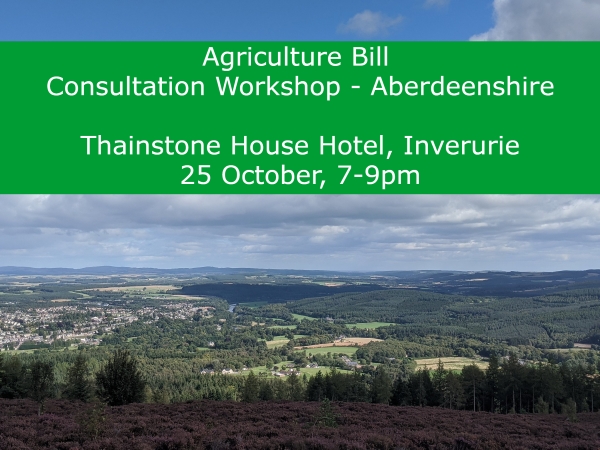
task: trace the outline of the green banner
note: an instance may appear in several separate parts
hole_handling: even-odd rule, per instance
[[[0,193],[140,193],[269,193],[273,194],[526,193],[600,193],[599,168],[600,42],[494,43],[322,42],[91,42],[5,43],[0,43],[3,70],[0,74],[1,129],[0,144]]]

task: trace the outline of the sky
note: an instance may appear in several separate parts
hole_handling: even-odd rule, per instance
[[[431,195],[363,196],[217,196],[26,196],[0,195],[0,264],[40,267],[79,267],[109,265],[162,268],[212,266],[342,270],[415,270],[419,269],[543,271],[600,268],[600,196],[484,196]],[[0,0],[0,40],[367,40],[435,40],[440,41],[495,40],[600,40],[600,0],[486,0],[292,1],[88,0]]]

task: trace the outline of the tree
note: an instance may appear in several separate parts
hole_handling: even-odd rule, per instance
[[[438,366],[433,372],[431,377],[431,381],[433,386],[434,392],[428,402],[430,406],[438,406],[443,405],[446,400],[445,398],[446,394],[446,377],[449,372],[445,370],[441,359],[438,359]]]
[[[38,415],[42,415],[44,411],[45,400],[52,395],[54,384],[54,369],[52,364],[48,362],[36,361],[31,366],[29,374],[29,396],[39,404]]]
[[[391,396],[391,389],[392,381],[387,372],[383,367],[379,367],[376,372],[373,381],[371,388],[371,397],[373,403],[381,403],[388,404]]]
[[[521,404],[517,406],[516,397],[516,393],[520,391],[522,387],[523,373],[523,368],[519,361],[518,357],[513,352],[508,356],[508,360],[503,365],[500,372],[502,382],[503,382],[505,393],[505,397],[512,398],[511,403],[512,407],[508,409],[508,402],[505,400],[506,404],[506,413],[510,412],[514,413],[521,412]]]
[[[289,391],[289,399],[293,401],[302,401],[304,397],[304,390],[300,378],[295,374],[291,374],[287,379],[287,383]]]
[[[448,405],[450,409],[457,408],[457,409],[461,407],[463,403],[464,399],[464,392],[462,386],[458,377],[451,371],[446,374],[444,386],[445,385],[443,394],[444,404]]]
[[[409,385],[412,396],[412,406],[428,406],[431,398],[434,396],[434,389],[430,377],[429,370],[425,369],[420,369],[411,375]]]
[[[306,393],[306,399],[309,401],[321,401],[325,396],[326,389],[325,378],[320,370],[319,370],[316,375],[310,378],[307,384]]]
[[[251,371],[246,378],[242,391],[242,401],[247,402],[254,402],[258,400],[260,388],[259,381],[253,371]]]
[[[0,378],[0,398],[6,398],[10,399],[23,398],[27,395],[28,388],[26,382],[27,377],[26,368],[22,363],[20,358],[15,355],[14,356],[5,358],[3,360]]]
[[[494,352],[489,359],[489,363],[488,368],[486,372],[486,383],[488,399],[490,407],[490,412],[495,412],[499,403],[500,370],[499,359]]]
[[[461,373],[461,377],[463,382],[463,387],[466,394],[467,392],[467,406],[472,405],[474,411],[476,411],[477,396],[482,394],[480,386],[485,378],[485,373],[474,363],[470,365],[464,366]]]
[[[573,399],[569,398],[566,403],[562,405],[561,409],[563,413],[567,416],[567,420],[571,422],[577,422],[577,407],[576,403]]]
[[[274,399],[275,397],[273,389],[270,381],[268,380],[263,380],[260,384],[259,392],[259,396],[260,400],[265,401],[270,401]]]
[[[124,350],[116,350],[105,366],[97,373],[96,378],[97,390],[99,397],[106,401],[109,405],[114,406],[137,402],[143,402],[145,398],[145,391],[146,383],[138,366],[137,360],[130,355],[128,351]]]
[[[314,425],[324,427],[337,427],[337,417],[333,410],[332,405],[329,399],[325,398],[321,403],[319,410],[314,419]]]
[[[411,404],[412,396],[408,383],[401,379],[399,376],[394,385],[391,401],[392,405],[399,406],[408,406]]]
[[[535,412],[541,414],[548,414],[549,412],[549,406],[548,402],[545,402],[542,396],[540,396],[537,401],[535,405]]]
[[[87,358],[81,353],[79,353],[74,362],[67,370],[67,386],[65,392],[65,397],[72,400],[80,400],[87,403],[91,400],[93,393],[89,377],[90,376]]]

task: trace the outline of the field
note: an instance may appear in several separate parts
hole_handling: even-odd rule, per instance
[[[384,322],[369,322],[365,323],[356,323],[347,324],[345,325],[349,328],[366,329],[375,329],[392,325],[394,325],[394,323]]]
[[[269,328],[274,328],[291,329],[296,329],[297,327],[297,325],[278,325],[274,326],[267,327]]]
[[[584,352],[589,351],[589,349],[581,348],[567,348],[565,349],[553,349],[552,352],[563,353],[567,353]]]
[[[282,346],[286,345],[289,341],[289,339],[284,336],[275,336],[272,341],[265,341],[266,343],[268,348],[273,348]],[[306,337],[306,335],[294,335],[295,340],[296,339]]]
[[[322,366],[324,367],[314,368],[300,368],[300,372],[307,375],[308,376],[312,376],[316,375],[319,371],[323,374],[327,374],[331,369],[332,368],[328,367]],[[353,372],[352,371],[343,369],[340,369],[336,368],[337,372],[349,374]]]
[[[88,289],[82,291],[92,292],[96,291],[101,292],[107,292],[119,294],[139,296],[161,300],[184,301],[195,301],[204,300],[205,297],[186,295],[174,293],[180,289],[173,285],[150,285],[146,286],[140,285],[134,286],[112,286],[100,288]],[[83,292],[73,292],[82,295],[86,295],[88,298],[91,297]]]
[[[328,373],[332,369],[327,366],[321,366],[318,368],[308,368],[304,367],[296,368],[302,373],[300,374],[305,374],[310,377],[316,375],[319,371],[324,374]],[[265,366],[259,366],[257,367],[253,367],[246,371],[242,371],[240,374],[243,376],[248,376],[251,370],[255,375],[259,375],[259,373],[268,373],[267,377],[271,378],[274,376],[270,374],[270,370],[267,370]],[[276,366],[280,368],[288,363],[291,363],[291,360],[287,362],[279,362]],[[343,369],[335,369],[339,372],[344,373],[352,373],[351,371]]]
[[[436,369],[440,360],[443,364],[445,369],[454,370],[461,370],[465,366],[473,364],[477,365],[481,369],[487,369],[488,363],[485,361],[473,359],[462,357],[441,357],[443,358],[416,359],[417,368],[426,368],[432,370]]]
[[[292,314],[293,318],[300,321],[305,320],[317,320],[316,318],[304,315],[296,314]]]
[[[289,341],[290,340],[282,336],[277,336],[271,341],[266,341],[267,347],[270,348],[278,347],[286,345]]]
[[[100,288],[92,289],[102,292],[120,292],[127,293],[150,294],[165,293],[168,291],[177,290],[178,288],[173,285],[152,285],[150,286],[116,286]]]
[[[93,427],[82,421],[82,417],[90,417],[90,407],[74,402],[48,401],[45,415],[37,416],[37,403],[27,400],[0,400],[0,448],[29,450],[54,449],[104,449],[121,450],[144,449],[315,449],[326,450],[349,449],[459,449],[463,450],[512,449],[534,449],[594,450],[600,448],[600,422],[594,413],[579,414],[577,423],[565,422],[565,416],[554,414],[512,414],[508,415],[477,413],[438,408],[398,407],[364,403],[336,403],[332,405],[338,427],[314,426],[321,406],[318,402],[265,402],[247,403],[200,401],[167,405],[155,404],[134,404],[117,407],[108,407]]]
[[[354,346],[353,347],[343,346],[331,346],[327,347],[297,347],[301,350],[306,349],[307,354],[314,354],[312,355],[321,354],[326,354],[330,352],[333,353],[341,353],[350,356],[354,355],[356,352],[358,347]]]
[[[377,342],[382,341],[381,339],[371,338],[346,338],[342,341],[338,340],[332,343],[318,344],[308,346],[296,347],[293,348],[297,349],[309,349],[328,348],[332,348],[347,347],[351,345],[356,346],[362,346],[367,344],[371,342]]]

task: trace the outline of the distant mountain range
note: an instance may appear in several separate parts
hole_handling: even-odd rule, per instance
[[[241,268],[221,268],[209,266],[193,268],[176,268],[168,269],[100,266],[77,269],[69,268],[40,268],[5,266],[0,268],[0,276],[116,276],[139,275],[166,276],[226,276],[245,275],[254,276],[261,275],[319,277],[328,278],[343,278],[380,285],[384,288],[413,288],[445,293],[468,295],[483,295],[529,297],[573,289],[600,289],[600,270],[544,272],[519,272],[483,271],[473,272],[433,270],[353,272],[332,271]]]
[[[8,275],[12,276],[27,275],[48,275],[52,276],[65,275],[123,275],[144,274],[177,275],[230,274],[250,274],[297,275],[313,276],[322,275],[328,276],[351,275],[367,275],[367,273],[359,272],[349,272],[305,270],[268,269],[246,268],[221,268],[209,266],[193,268],[174,268],[170,269],[148,268],[101,266],[87,267],[78,269],[68,268],[38,268],[14,266],[2,266],[0,269],[0,275]]]

